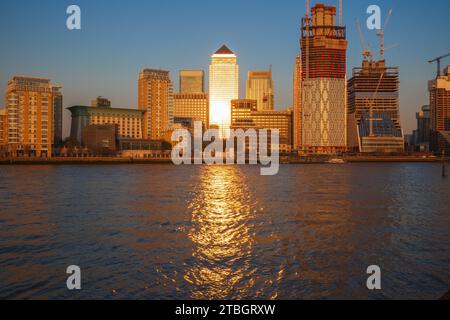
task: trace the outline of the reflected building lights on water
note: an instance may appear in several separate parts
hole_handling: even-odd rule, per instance
[[[196,261],[195,265],[190,268],[183,278],[193,286],[191,297],[197,299],[222,299],[232,295],[237,297],[245,295],[247,289],[252,286],[252,276],[256,270],[252,269],[250,262],[254,244],[254,230],[252,222],[257,204],[247,187],[245,180],[235,167],[216,166],[204,167],[200,184],[196,192],[198,192],[190,205],[192,212],[192,228],[188,236],[193,243],[193,257]]]
[[[0,297],[7,299],[129,299],[148,300],[225,299],[229,300],[268,299],[438,299],[448,290],[449,268],[446,254],[449,246],[448,228],[449,180],[441,179],[441,164],[399,164],[357,164],[349,166],[284,166],[278,175],[270,178],[262,177],[257,166],[190,166],[169,168],[165,165],[131,166],[67,166],[57,167],[16,166],[0,171],[3,184],[0,188],[2,223],[0,259]],[[373,263],[386,270],[383,292],[368,291],[366,285],[366,268]],[[82,267],[83,290],[76,292],[66,290],[65,270],[70,263]]]

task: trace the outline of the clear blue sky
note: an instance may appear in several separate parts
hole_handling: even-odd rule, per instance
[[[139,70],[145,67],[163,68],[171,71],[172,79],[177,87],[179,69],[200,68],[207,70],[211,53],[224,43],[237,53],[240,66],[241,95],[243,95],[247,70],[268,68],[272,64],[276,89],[276,103],[278,110],[292,105],[292,77],[294,58],[298,50],[299,22],[305,11],[303,0],[230,0],[226,1],[206,0],[70,0],[0,0],[0,41],[1,45],[0,64],[0,85],[3,92],[9,78],[14,74],[48,77],[55,83],[64,86],[64,105],[86,104],[100,94],[112,100],[114,106],[135,108],[137,103],[137,81]],[[411,1],[405,0],[344,0],[344,22],[347,26],[349,42],[348,59],[348,73],[350,77],[352,67],[360,65],[361,47],[355,24],[356,17],[365,25],[367,7],[371,4],[379,4],[385,14],[392,7],[394,13],[386,34],[386,45],[399,44],[387,53],[388,64],[400,66],[401,78],[401,111],[405,132],[415,128],[415,111],[428,101],[427,81],[435,76],[435,66],[428,65],[427,60],[450,51],[450,23],[448,16],[450,9],[450,0]],[[82,31],[68,31],[66,27],[66,8],[71,4],[78,4],[82,10]],[[374,45],[378,44],[375,34],[364,28],[367,41]],[[69,115],[65,113],[65,135],[69,129],[68,123]],[[338,0],[327,0],[326,4],[337,4]]]

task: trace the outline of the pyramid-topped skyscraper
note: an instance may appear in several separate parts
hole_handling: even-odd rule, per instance
[[[218,49],[215,53],[216,55],[225,54],[233,54],[231,55],[235,54],[225,45],[222,46],[222,47]]]
[[[231,122],[231,101],[239,98],[239,67],[237,63],[237,57],[225,44],[212,55],[210,68],[209,81],[210,107],[210,126],[218,128],[223,132],[225,132],[230,128]]]

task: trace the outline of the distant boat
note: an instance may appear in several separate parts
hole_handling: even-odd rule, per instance
[[[345,164],[346,162],[345,160],[337,158],[333,159],[331,159],[327,162],[330,164]]]

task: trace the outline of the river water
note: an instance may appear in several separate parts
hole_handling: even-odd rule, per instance
[[[98,165],[42,166],[0,166],[0,298],[17,299],[437,299],[450,290],[450,178],[442,179],[439,164],[379,164],[316,165],[284,165],[277,176],[261,177],[259,167],[247,166]],[[82,270],[82,291],[68,291],[66,287],[66,267],[77,264]],[[366,268],[376,264],[382,269],[382,291],[368,291]]]

